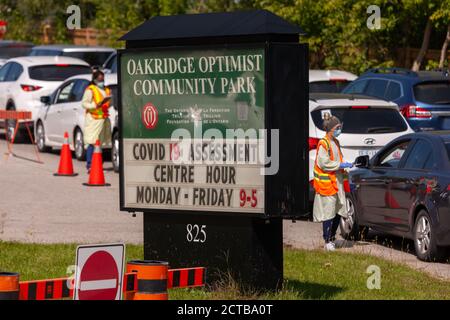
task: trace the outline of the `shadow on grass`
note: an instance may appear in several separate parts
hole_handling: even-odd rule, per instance
[[[344,291],[345,289],[340,287],[328,285],[314,283],[308,282],[302,282],[297,280],[293,280],[287,279],[285,283],[284,289],[288,291],[292,291],[296,292],[300,295],[305,299],[311,299],[315,300],[322,299],[330,299],[334,296]]]

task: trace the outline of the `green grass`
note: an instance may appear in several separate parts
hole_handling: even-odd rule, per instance
[[[285,249],[284,275],[285,279],[283,290],[277,293],[258,293],[239,290],[237,284],[232,281],[225,280],[213,290],[209,291],[201,289],[184,289],[170,290],[170,299],[302,299],[450,299],[450,282],[439,280],[405,266],[367,255],[353,254],[341,252],[328,253],[323,251],[309,251]],[[62,277],[66,276],[67,267],[75,263],[75,253],[76,245],[49,245],[0,242],[0,271],[20,272],[22,280],[33,280]],[[367,290],[366,282],[369,275],[366,271],[369,265],[377,265],[381,270],[381,290]],[[127,245],[127,260],[144,258],[142,246]]]

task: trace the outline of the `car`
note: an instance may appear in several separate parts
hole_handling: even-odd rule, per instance
[[[30,52],[33,45],[32,43],[26,42],[7,40],[1,40],[0,43],[0,67],[9,59],[22,56],[27,56]]]
[[[352,162],[359,156],[364,155],[373,156],[380,149],[394,139],[404,134],[414,132],[400,113],[396,104],[375,98],[369,98],[365,96],[338,94],[310,94],[309,107],[309,175],[310,187],[309,198],[311,203],[314,198],[314,191],[312,187],[314,177],[313,170],[319,141],[324,137],[326,133],[323,129],[323,118],[325,113],[329,113],[338,117],[343,122],[342,133],[338,139],[341,145],[344,160],[348,162]]]
[[[105,73],[117,73],[117,53],[115,52],[114,54],[113,52],[103,65],[102,68]]]
[[[15,58],[8,60],[0,69],[0,109],[12,110],[31,111],[32,119],[28,122],[32,126],[36,119],[38,109],[41,105],[40,97],[51,93],[67,78],[76,75],[90,73],[91,69],[87,63],[79,59],[64,57],[28,57]],[[6,133],[7,139],[11,139],[14,133],[16,124],[16,120],[8,120],[0,123],[4,127],[7,129]],[[24,136],[21,129],[16,134],[16,140],[22,140]],[[23,122],[21,119],[21,128],[23,129]]]
[[[398,68],[377,68],[370,69],[349,85],[343,91],[343,93],[352,94],[360,94],[375,97],[396,103],[412,128],[416,131],[450,130],[450,78],[447,72],[426,72],[428,71],[414,72],[406,69]]]
[[[356,75],[349,72],[337,70],[309,70],[309,93],[339,93],[351,82],[357,78]]]
[[[90,64],[91,67],[98,66],[102,66],[111,55],[117,51],[113,48],[97,46],[87,46],[65,45],[42,45],[33,47],[30,53],[30,56],[64,56],[77,58],[85,61]]]
[[[48,152],[52,148],[60,149],[64,142],[64,133],[69,132],[69,144],[77,160],[81,161],[85,160],[86,154],[83,137],[84,133],[85,109],[82,108],[81,103],[82,98],[87,87],[92,79],[92,75],[80,75],[69,78],[65,81],[49,96],[43,96],[41,99],[43,104],[40,109],[37,116],[35,128],[35,132],[37,148],[41,152]],[[111,88],[112,94],[112,105],[116,106],[117,96],[117,77],[109,75],[105,77],[105,84]],[[116,120],[117,122],[116,107],[109,109],[110,113],[111,126],[113,129],[112,135],[116,137],[118,141]],[[113,145],[103,145],[103,149],[110,149]]]
[[[397,138],[383,148],[371,159],[366,156],[359,157],[356,161],[356,168],[350,171],[350,184],[352,192],[347,197],[349,218],[341,220],[341,233],[344,238],[357,240],[366,235],[369,228],[397,236],[413,240],[416,254],[420,260],[429,261],[442,261],[446,259],[450,245],[450,131],[441,132],[436,131],[407,134]]]

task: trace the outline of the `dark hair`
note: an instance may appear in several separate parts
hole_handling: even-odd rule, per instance
[[[104,72],[100,71],[102,70],[97,69],[93,69],[92,74],[92,79],[91,84],[95,84],[95,80],[97,80],[97,78],[101,75],[105,76],[104,75]]]

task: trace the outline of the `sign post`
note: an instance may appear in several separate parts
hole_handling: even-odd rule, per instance
[[[127,48],[119,53],[119,99],[121,210],[131,212],[144,212],[144,258],[168,261],[172,267],[201,265],[207,267],[209,282],[231,275],[243,285],[261,289],[275,289],[281,286],[283,278],[282,218],[292,219],[306,213],[308,185],[307,181],[308,111],[307,94],[307,46],[298,43],[300,29],[266,11],[166,17],[155,17],[124,36]],[[171,23],[170,31],[163,26]],[[237,25],[243,29],[236,33]]]

